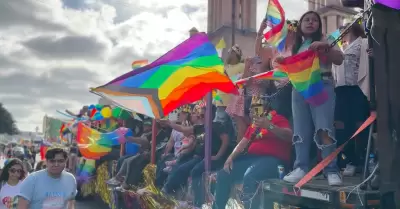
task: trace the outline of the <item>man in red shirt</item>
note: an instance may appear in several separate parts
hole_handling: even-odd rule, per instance
[[[215,200],[213,205],[213,209],[218,209],[225,208],[227,202],[229,198],[231,187],[237,181],[243,180],[243,194],[241,198],[246,209],[254,209],[260,207],[260,199],[257,190],[259,187],[259,182],[271,178],[278,178],[278,165],[288,165],[290,160],[291,147],[292,143],[292,131],[290,127],[289,122],[286,118],[278,114],[273,110],[267,112],[266,116],[253,118],[255,122],[249,126],[244,137],[235,148],[226,161],[223,169],[218,172],[215,195]]]

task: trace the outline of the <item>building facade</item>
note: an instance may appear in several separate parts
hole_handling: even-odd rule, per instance
[[[238,44],[242,50],[244,57],[253,56],[255,53],[255,41],[258,29],[257,26],[257,0],[236,0],[235,11],[234,10],[235,27],[232,28],[232,19],[233,14],[232,9],[232,0],[208,0],[208,25],[207,32],[212,42],[215,44],[222,38],[226,41],[227,48],[222,51],[222,57],[225,58],[228,50],[232,45],[233,43]],[[334,31],[344,24],[349,19],[357,13],[355,10],[343,7],[341,4],[340,0],[306,0],[309,2],[308,9],[318,12],[321,16],[322,20],[323,33],[328,34]],[[233,32],[235,36],[231,36]]]

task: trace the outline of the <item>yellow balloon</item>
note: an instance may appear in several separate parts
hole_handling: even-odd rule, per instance
[[[100,112],[103,117],[106,118],[110,118],[112,114],[112,111],[110,107],[106,107],[102,108],[101,112]]]

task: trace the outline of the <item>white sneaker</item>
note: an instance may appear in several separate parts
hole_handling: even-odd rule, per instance
[[[342,180],[341,176],[337,173],[331,173],[327,175],[328,182],[329,186],[341,186],[342,184]]]
[[[352,164],[347,164],[346,167],[343,172],[343,176],[354,176],[356,171],[356,166],[350,165]]]
[[[296,183],[302,179],[306,174],[306,172],[299,168],[296,168],[296,169],[286,175],[283,179],[285,181],[291,183]]]

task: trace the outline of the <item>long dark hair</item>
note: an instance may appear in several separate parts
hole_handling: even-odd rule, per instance
[[[320,16],[317,12],[313,11],[309,11],[305,13],[301,16],[301,17],[298,24],[297,31],[295,37],[295,41],[294,45],[292,49],[292,55],[297,54],[303,42],[303,38],[304,34],[301,29],[302,22],[305,16],[309,14],[314,14],[317,16],[319,24],[319,29],[318,27],[317,31],[312,34],[311,35],[312,42],[321,40],[323,35],[322,32],[322,21]]]
[[[23,163],[21,160],[14,158],[16,159],[10,159],[4,167],[0,176],[0,183],[2,183],[8,181],[9,175],[9,170],[12,166],[16,165],[20,165],[22,170],[21,171],[19,180],[21,180],[25,177],[25,173]]]

